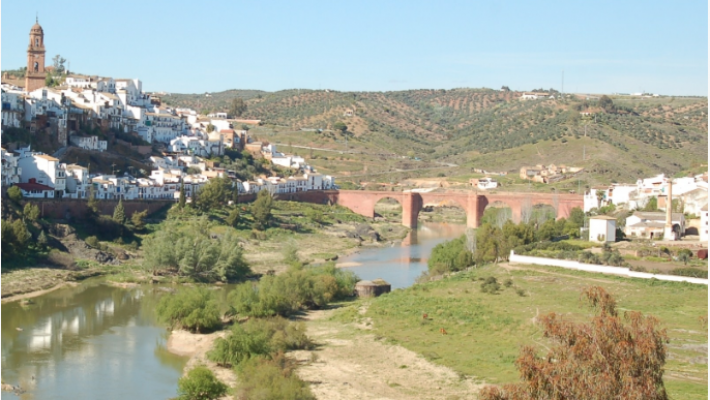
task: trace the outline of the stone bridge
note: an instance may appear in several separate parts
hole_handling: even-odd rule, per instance
[[[520,221],[523,208],[541,204],[549,205],[556,209],[558,218],[568,218],[573,207],[583,208],[583,195],[564,194],[500,192],[494,193],[468,192],[432,192],[428,193],[416,192],[353,191],[349,190],[343,190],[333,193],[331,201],[348,208],[357,213],[370,218],[374,217],[375,204],[381,199],[390,198],[399,202],[402,207],[402,224],[411,228],[416,227],[419,213],[426,205],[459,205],[467,214],[467,227],[478,227],[485,208],[491,204],[500,202],[508,206],[512,211],[512,218],[515,223]]]

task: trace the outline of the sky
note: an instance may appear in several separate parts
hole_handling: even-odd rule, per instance
[[[37,14],[44,30],[48,64],[57,53],[68,60],[72,71],[94,75],[142,79],[144,90],[183,93],[216,92],[231,89],[254,89],[272,91],[295,88],[349,91],[393,91],[413,89],[488,88],[498,89],[504,85],[519,91],[547,88],[578,93],[649,93],[708,96],[708,2],[704,0],[670,1],[644,0],[579,2],[575,1],[417,1],[308,1],[229,0],[219,1],[116,1],[74,0],[59,3],[54,0],[3,0],[0,5],[0,66],[5,70],[25,66],[29,31]]]

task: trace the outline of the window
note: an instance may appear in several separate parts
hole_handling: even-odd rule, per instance
[[[35,46],[38,47],[39,47],[39,38],[35,38]]]

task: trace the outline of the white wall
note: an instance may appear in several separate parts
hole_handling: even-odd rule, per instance
[[[708,279],[697,278],[669,275],[660,275],[631,271],[627,268],[623,267],[615,267],[602,265],[584,264],[574,261],[554,259],[516,255],[512,250],[509,259],[510,263],[515,263],[539,265],[552,266],[591,272],[619,275],[637,278],[649,279],[654,278],[660,280],[681,282],[683,281],[691,283],[708,285]]]

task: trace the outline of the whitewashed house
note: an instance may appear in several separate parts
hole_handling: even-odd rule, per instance
[[[589,218],[589,241],[601,242],[602,243],[615,242],[616,226],[616,219],[605,215],[600,215]]]
[[[21,169],[20,182],[28,182],[33,178],[36,183],[52,187],[56,192],[54,197],[62,197],[66,188],[66,175],[65,164],[60,164],[58,159],[48,155],[40,153],[28,153],[18,159],[18,165]]]
[[[1,173],[2,177],[2,186],[9,186],[16,183],[19,183],[21,178],[21,168],[18,164],[19,156],[13,153],[9,152],[4,149],[0,149],[1,151],[1,157],[2,169]]]
[[[88,169],[79,165],[73,164],[69,164],[65,166],[66,172],[66,192],[65,197],[80,199],[88,198],[91,182],[89,179]]]

